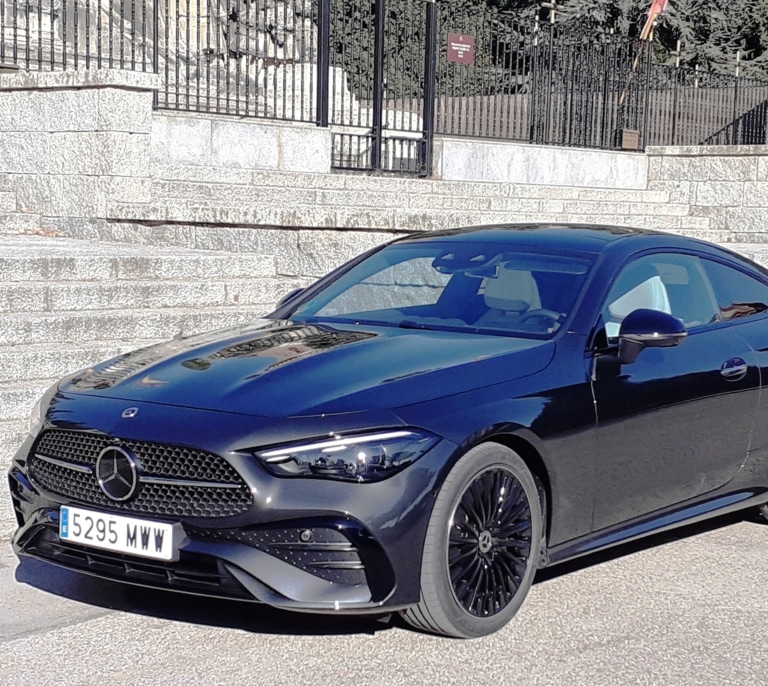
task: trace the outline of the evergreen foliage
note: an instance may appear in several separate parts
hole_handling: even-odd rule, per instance
[[[752,0],[670,0],[666,11],[657,22],[656,39],[662,61],[674,62],[678,40],[681,45],[681,65],[696,66],[704,70],[730,74],[735,74],[737,52],[740,56],[741,74],[768,78],[768,2]],[[564,0],[560,8],[561,19],[567,23],[586,25],[598,29],[613,28],[619,35],[638,36],[644,25],[651,0]]]
[[[680,65],[730,75],[735,74],[737,51],[740,56],[740,75],[768,79],[768,0],[669,0],[667,10],[657,21],[654,46],[656,61],[674,65],[678,40],[681,44]],[[475,34],[478,41],[478,66],[491,76],[483,84],[464,83],[466,96],[474,86],[482,87],[483,92],[513,92],[522,85],[508,82],[511,61],[527,59],[523,42],[516,39],[532,27],[536,17],[547,19],[550,9],[542,8],[540,0],[438,0],[441,27]],[[391,98],[419,97],[423,81],[423,58],[418,55],[424,39],[423,3],[406,0],[386,0],[385,81]],[[346,70],[352,89],[360,99],[368,100],[372,95],[374,17],[372,0],[333,0],[331,13],[332,31],[332,63]],[[561,36],[571,32],[587,37],[611,31],[619,36],[638,37],[645,23],[652,0],[561,0],[556,7],[556,22]],[[447,64],[442,44],[443,35],[440,40],[438,73],[451,77],[453,66]]]

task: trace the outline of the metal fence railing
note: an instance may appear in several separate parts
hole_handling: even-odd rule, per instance
[[[533,20],[521,23],[505,13],[465,0],[83,0],[0,0],[0,66],[30,70],[113,68],[158,72],[163,78],[155,103],[161,108],[305,122],[332,127],[334,168],[429,174],[434,134],[613,149],[643,149],[649,145],[748,144],[767,143],[768,83],[728,75],[655,63],[653,45],[608,34],[575,34],[567,25]]]
[[[646,145],[749,145],[766,143],[766,111],[768,107],[768,83],[740,77],[709,73],[698,70],[659,65],[652,65],[653,78],[647,90],[648,105]]]
[[[157,26],[157,0],[0,0],[0,64],[16,65],[28,71],[105,68],[113,68],[155,72],[155,33]]]
[[[308,0],[157,0],[159,4],[160,28],[157,47],[159,71],[164,77],[164,87],[158,94],[158,107],[308,122],[316,121],[318,69],[317,1]]]

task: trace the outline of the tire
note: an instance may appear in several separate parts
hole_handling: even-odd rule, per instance
[[[488,442],[469,450],[450,471],[438,493],[428,526],[422,558],[420,603],[402,612],[405,621],[416,629],[458,638],[474,638],[491,634],[505,626],[521,606],[533,581],[542,544],[543,530],[541,507],[534,478],[523,461],[514,451],[499,444]],[[491,512],[488,506],[493,501],[501,504]]]

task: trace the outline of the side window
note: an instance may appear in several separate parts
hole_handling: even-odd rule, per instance
[[[661,253],[641,257],[624,267],[611,288],[602,312],[607,338],[618,338],[621,323],[626,316],[636,309],[650,309],[665,312],[679,318],[687,329],[719,320],[719,316],[712,291],[699,259],[693,256],[680,254]]]
[[[705,270],[711,281],[717,301],[722,319],[727,320],[752,316],[768,310],[768,286],[761,281],[741,271],[710,260],[704,259],[703,263]]]

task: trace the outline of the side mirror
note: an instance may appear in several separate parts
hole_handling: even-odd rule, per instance
[[[304,288],[297,288],[292,290],[281,298],[279,300],[276,305],[276,309],[280,307],[297,296],[305,290]]]
[[[686,337],[687,332],[682,322],[671,315],[663,312],[647,309],[638,309],[626,316],[622,323],[619,333],[619,361],[623,364],[631,364],[635,362],[643,349],[653,347],[658,348],[678,346]]]

